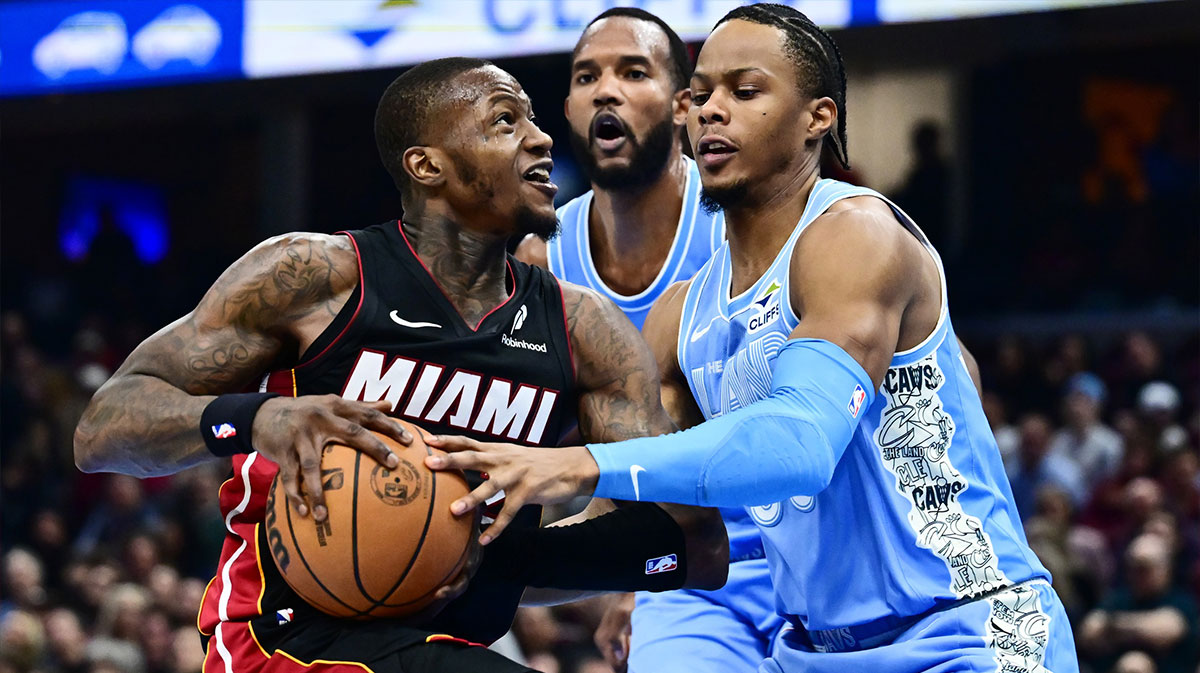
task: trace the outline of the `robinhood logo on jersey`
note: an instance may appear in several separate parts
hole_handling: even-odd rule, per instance
[[[772,281],[762,297],[754,302],[760,312],[748,321],[748,333],[753,334],[774,322],[781,314],[781,303],[778,294],[782,286],[776,281]]]
[[[515,339],[503,333],[501,337],[502,344],[508,347],[528,350],[543,353],[549,352],[545,343],[533,343],[520,339]]]

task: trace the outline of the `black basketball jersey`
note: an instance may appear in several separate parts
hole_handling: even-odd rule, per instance
[[[360,283],[345,306],[292,369],[274,372],[264,380],[264,390],[290,395],[335,393],[351,400],[392,402],[392,413],[434,434],[456,434],[489,441],[502,441],[534,446],[552,446],[576,424],[577,403],[573,365],[560,285],[549,272],[507,257],[509,298],[474,325],[465,322],[408,242],[399,222],[395,221],[347,233],[358,253]],[[427,629],[473,641],[490,642],[507,632],[524,588],[497,579],[496,559],[490,559],[485,549],[484,560],[466,592],[444,609]],[[298,600],[275,572],[267,572],[263,609]],[[540,507],[525,507],[511,525],[537,527],[540,522]],[[478,474],[467,474],[472,486],[479,484]],[[275,571],[272,561],[264,558],[263,566]]]

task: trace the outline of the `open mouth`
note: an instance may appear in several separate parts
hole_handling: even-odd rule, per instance
[[[730,154],[737,151],[737,148],[722,138],[706,138],[702,139],[697,148],[697,154],[704,155],[715,155]]]
[[[613,151],[621,147],[626,141],[628,134],[624,122],[616,114],[609,112],[605,112],[596,116],[593,122],[592,131],[593,142],[605,151]]]
[[[714,134],[703,136],[696,147],[696,158],[702,167],[713,169],[729,161],[738,150],[737,146],[730,141]]]
[[[553,168],[553,162],[549,160],[545,160],[535,164],[524,172],[522,176],[524,180],[528,181],[535,187],[553,196],[557,191],[557,187],[551,180],[551,172]]]

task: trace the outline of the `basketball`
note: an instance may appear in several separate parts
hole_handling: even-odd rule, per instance
[[[265,521],[269,550],[283,578],[307,603],[334,617],[353,618],[402,617],[419,611],[432,601],[437,590],[455,579],[466,562],[475,525],[472,516],[453,517],[448,505],[471,490],[459,472],[432,472],[425,467],[423,458],[435,451],[424,444],[422,430],[405,423],[415,440],[406,448],[385,435],[375,433],[401,459],[396,469],[390,469],[368,456],[347,446],[331,445],[324,449],[321,470],[328,517],[319,524],[311,517],[299,517],[289,503],[277,475],[269,491]]]

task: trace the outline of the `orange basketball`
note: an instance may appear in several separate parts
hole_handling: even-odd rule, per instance
[[[475,522],[472,516],[453,517],[448,505],[470,491],[461,472],[434,472],[425,467],[423,458],[435,452],[423,442],[424,432],[405,422],[415,441],[408,448],[383,435],[376,433],[401,459],[397,468],[390,469],[355,449],[335,444],[325,448],[322,459],[322,474],[328,518],[319,526],[312,517],[299,517],[289,503],[277,476],[269,492],[265,524],[271,554],[285,581],[308,603],[332,616],[354,618],[397,617],[418,612],[433,600],[436,590],[456,579],[467,559]]]

